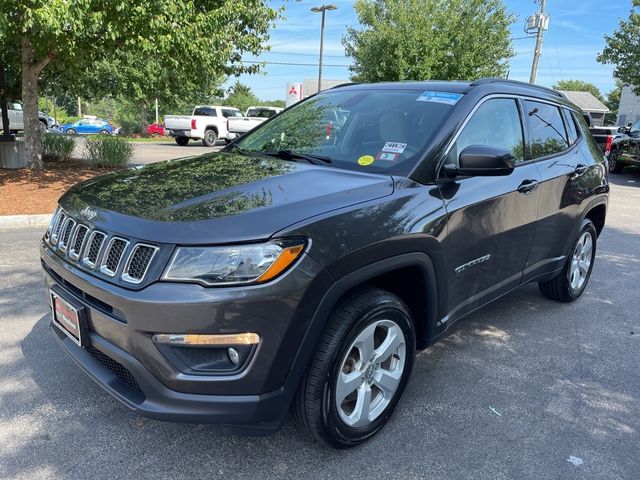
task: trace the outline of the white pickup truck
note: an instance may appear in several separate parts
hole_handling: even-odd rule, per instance
[[[190,140],[197,140],[201,139],[205,146],[214,146],[218,140],[230,140],[227,128],[227,118],[234,117],[242,117],[242,113],[238,109],[231,107],[200,105],[195,107],[191,116],[181,115],[168,115],[164,117],[165,131],[166,135],[174,137],[177,144],[183,146],[187,145]]]
[[[252,106],[247,109],[244,117],[229,117],[227,122],[228,138],[230,139],[234,139],[246,133],[265,121],[283,110],[282,108],[266,106]]]

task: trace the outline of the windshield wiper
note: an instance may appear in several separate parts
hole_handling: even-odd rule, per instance
[[[294,160],[301,159],[307,161],[312,164],[319,165],[324,165],[330,164],[333,162],[329,157],[311,154],[300,153],[289,150],[280,150],[276,152],[274,151],[258,151],[253,153],[270,156],[287,160]]]

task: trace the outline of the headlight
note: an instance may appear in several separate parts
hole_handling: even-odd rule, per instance
[[[259,244],[252,244],[233,246],[207,247],[178,247],[175,252],[169,265],[162,278],[169,281],[182,281],[200,283],[206,285],[217,285],[262,283],[274,278],[286,270],[300,255],[304,249],[306,243],[302,240],[289,240]]]

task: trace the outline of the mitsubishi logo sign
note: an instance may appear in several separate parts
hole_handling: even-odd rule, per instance
[[[302,99],[302,83],[297,83],[290,82],[287,85],[286,93],[287,91],[286,100],[286,108],[296,103]]]

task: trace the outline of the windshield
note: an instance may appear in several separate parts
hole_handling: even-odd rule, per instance
[[[333,167],[363,171],[393,173],[400,171],[406,172],[413,168],[435,133],[452,109],[454,104],[461,95],[457,94],[428,92],[409,90],[374,90],[327,91],[287,109],[283,113],[249,133],[235,145],[244,153],[251,153],[287,151],[331,158]]]

